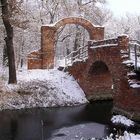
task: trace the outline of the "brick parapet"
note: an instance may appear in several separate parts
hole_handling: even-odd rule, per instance
[[[91,46],[96,46],[110,44],[118,44],[118,38],[114,38],[112,39],[101,40],[97,41],[93,40],[88,41],[88,45]]]
[[[118,44],[121,50],[127,51],[129,46],[129,37],[125,35],[121,36],[119,36],[118,39]]]

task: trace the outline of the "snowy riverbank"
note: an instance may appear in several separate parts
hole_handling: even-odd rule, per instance
[[[70,106],[83,104],[88,102],[83,91],[82,90],[72,76],[71,76],[67,73],[60,71],[53,69],[55,70],[23,70],[18,72],[17,75],[18,82],[17,85],[9,85],[6,83],[3,85],[1,85],[0,104],[0,110],[7,109],[18,109],[25,108],[40,107],[44,107],[65,106]],[[129,126],[135,124],[130,120],[122,116],[118,115],[117,116],[113,116],[111,120],[113,124],[114,123],[120,123]],[[115,135],[115,140],[138,140],[140,139],[140,135],[136,135],[131,133],[125,132],[124,131],[124,135],[120,136]],[[75,133],[75,139],[79,138],[80,140],[84,140],[86,136]],[[113,134],[109,134],[111,135],[104,139],[107,140],[112,140],[114,139]],[[71,129],[71,130],[73,134],[75,132],[73,131],[75,127]],[[90,138],[94,140],[96,138]]]
[[[43,107],[64,106],[69,106],[83,104],[88,102],[85,97],[84,93],[72,76],[71,76],[67,73],[53,69],[54,70],[29,70],[19,71],[17,74],[18,84],[16,85],[11,85],[5,84],[2,89],[1,88],[2,92],[0,99],[0,110],[7,109],[17,109],[24,108],[39,107]]]

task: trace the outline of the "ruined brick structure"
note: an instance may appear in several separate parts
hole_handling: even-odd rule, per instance
[[[86,95],[89,100],[100,100],[109,99],[113,98],[114,102],[114,106],[113,111],[119,113],[121,113],[127,116],[132,119],[139,120],[140,120],[140,88],[131,88],[128,81],[128,77],[127,75],[129,71],[129,68],[124,64],[123,63],[124,59],[128,59],[126,57],[124,58],[122,53],[120,52],[125,52],[128,48],[128,44],[129,40],[127,36],[121,36],[116,39],[112,39],[100,41],[94,42],[96,41],[89,41],[88,54],[88,59],[84,62],[78,61],[80,62],[75,62],[72,66],[68,67],[69,72],[73,75],[80,85],[84,91]]]
[[[49,68],[53,68],[54,60],[54,43],[55,39],[54,39],[56,31],[62,26],[69,24],[78,24],[84,27],[89,32],[90,40],[88,43],[88,57],[85,62],[81,61],[74,62],[72,66],[68,66],[67,70],[72,74],[86,94],[86,96],[89,100],[106,99],[114,99],[114,112],[120,112],[124,114],[133,119],[140,120],[140,88],[134,89],[130,87],[128,80],[128,75],[129,69],[123,62],[126,57],[124,59],[122,52],[127,52],[129,40],[127,36],[120,36],[115,39],[104,40],[104,28],[100,27],[95,27],[88,21],[84,19],[80,18],[75,18],[71,17],[73,18],[68,18],[61,20],[52,26],[43,26],[41,29],[41,50],[34,52],[29,55],[28,62],[28,68],[31,69],[37,68],[42,69]]]
[[[65,18],[59,21],[55,24],[54,25],[42,26],[41,29],[41,49],[39,51],[33,52],[28,56],[28,69],[40,69],[53,68],[54,64],[54,59],[55,51],[54,53],[55,35],[56,33],[59,28],[65,26],[67,24],[76,24],[80,25],[85,28],[88,32],[89,34],[90,40],[99,40],[104,38],[104,28],[102,27],[94,26],[92,23],[85,19],[81,18],[73,17],[68,17],[70,18]]]

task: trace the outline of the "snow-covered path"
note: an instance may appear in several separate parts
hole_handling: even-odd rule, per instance
[[[67,73],[53,69],[49,70],[29,70],[19,71],[17,75],[18,83],[17,85],[9,85],[5,84],[3,90],[7,92],[2,96],[1,95],[0,102],[0,109],[18,109],[22,108],[41,107],[64,106],[69,106],[83,104],[88,102],[83,91],[79,86],[75,79]]]

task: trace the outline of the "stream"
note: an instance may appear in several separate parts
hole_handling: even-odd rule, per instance
[[[115,127],[111,122],[110,120],[112,116],[111,110],[112,108],[112,101],[97,101],[99,102],[94,102],[84,105],[77,106],[75,107],[67,107],[45,108],[35,108],[31,109],[13,110],[9,110],[1,111],[0,114],[0,140],[83,140],[88,140],[94,137],[98,139],[100,139],[104,138],[111,133],[115,131],[117,131]]]

